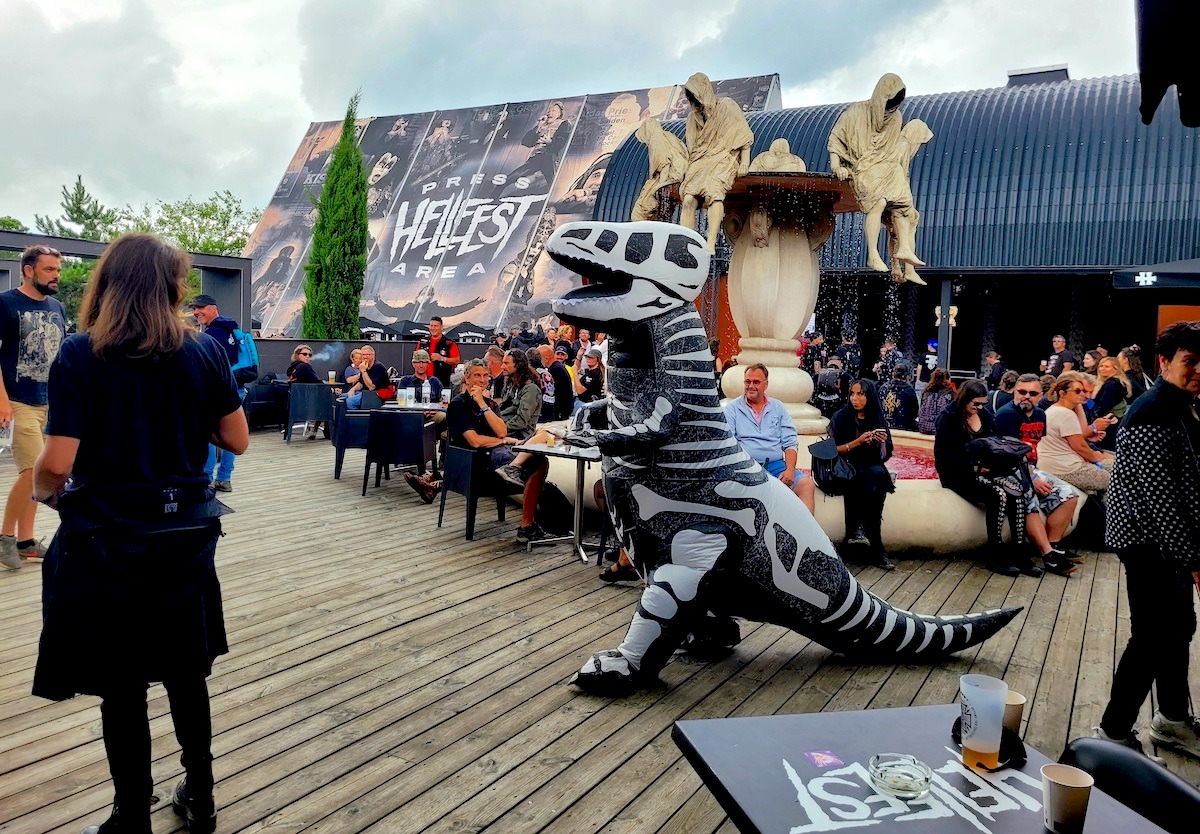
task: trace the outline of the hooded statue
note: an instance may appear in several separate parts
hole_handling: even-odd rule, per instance
[[[683,87],[693,108],[686,121],[686,145],[688,153],[688,166],[680,189],[682,201],[680,224],[690,229],[696,229],[696,210],[702,207],[708,210],[709,222],[708,244],[710,252],[715,250],[715,243],[724,213],[724,199],[736,176],[747,174],[750,162],[750,150],[754,136],[740,108],[731,98],[717,97],[709,78],[704,73],[694,73]]]
[[[850,181],[866,218],[864,227],[870,268],[882,271],[888,270],[878,251],[877,241],[881,226],[888,225],[893,274],[899,279],[923,283],[913,267],[925,265],[915,254],[915,236],[919,215],[915,207],[909,179],[909,166],[914,153],[934,135],[923,121],[914,120],[903,126],[900,106],[906,95],[904,83],[897,75],[888,72],[879,79],[870,100],[850,105],[838,118],[828,138],[831,171],[840,179]]]
[[[658,193],[663,187],[679,183],[683,180],[688,164],[687,150],[678,137],[664,130],[659,119],[646,119],[637,129],[634,136],[647,147],[649,158],[649,175],[630,214],[633,221],[663,219],[658,217],[659,211]]]

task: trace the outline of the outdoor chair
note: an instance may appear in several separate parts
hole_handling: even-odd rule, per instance
[[[1069,742],[1059,761],[1085,770],[1094,778],[1096,787],[1172,834],[1195,831],[1200,813],[1200,790],[1138,752],[1115,742],[1089,737],[1082,737]]]
[[[286,417],[286,392],[283,390],[285,386],[272,381],[256,381],[248,384],[243,404],[249,425],[253,428],[274,425],[282,428]]]
[[[335,402],[334,434],[335,455],[334,478],[339,480],[342,471],[346,449],[366,449],[367,445],[370,411],[364,410],[348,410],[344,396]]]
[[[496,501],[498,522],[503,522],[505,518],[505,507],[508,496],[514,488],[497,477],[492,470],[490,452],[487,448],[473,449],[447,444],[443,460],[443,476],[437,527],[442,526],[447,494],[453,492],[466,497],[466,540],[473,540],[476,513],[480,497],[494,497]]]
[[[295,424],[299,422],[322,421],[331,424],[334,417],[334,396],[326,384],[293,384],[289,386],[287,409],[287,424],[284,441],[290,445]]]
[[[424,475],[427,461],[434,460],[436,437],[432,424],[426,426],[423,414],[416,412],[385,411],[381,409],[368,412],[368,429],[362,493],[365,497],[372,463],[376,465],[375,480],[376,489],[381,485],[381,477],[390,480],[390,466],[416,466],[419,474]]]

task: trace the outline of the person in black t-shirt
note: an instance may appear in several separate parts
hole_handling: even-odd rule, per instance
[[[359,382],[347,397],[346,403],[348,409],[356,409],[360,408],[365,391],[373,391],[384,401],[394,398],[395,390],[392,386],[385,367],[381,363],[377,362],[374,347],[364,346],[359,367],[362,372]]]
[[[569,373],[566,368],[549,345],[540,345],[538,351],[542,360],[544,372],[541,377],[546,384],[543,390],[541,415],[538,422],[546,422],[565,419],[570,416],[574,403],[574,386]]]
[[[602,353],[599,349],[591,348],[585,354],[581,354],[576,363],[576,377],[574,383],[574,389],[579,403],[586,403],[594,401],[603,397],[605,368],[602,362]]]
[[[68,337],[50,371],[46,446],[34,470],[34,496],[59,510],[60,525],[44,560],[43,625],[32,693],[56,701],[87,693],[101,697],[102,727],[114,793],[114,812],[103,831],[150,832],[148,792],[152,784],[146,687],[159,680],[165,685],[187,776],[175,787],[172,805],[197,831],[215,829],[209,698],[205,680],[216,657],[229,651],[214,560],[224,508],[215,498],[204,469],[210,438],[232,454],[244,453],[249,441],[247,422],[225,351],[214,340],[189,332],[177,314],[187,289],[188,255],[146,234],[126,234],[109,244],[95,269],[78,316],[83,333]]]
[[[1072,352],[1066,348],[1066,339],[1061,335],[1055,335],[1051,341],[1055,352],[1049,358],[1047,365],[1047,373],[1055,377],[1066,371],[1074,369],[1075,365]]]
[[[521,441],[514,437],[508,437],[507,427],[499,415],[497,402],[488,397],[488,372],[483,360],[470,360],[464,370],[464,392],[452,399],[447,411],[448,440],[451,445],[475,449],[486,448],[490,450],[491,465],[494,469],[521,468],[523,501],[521,525],[517,532],[517,540],[523,543],[544,538],[545,534],[535,520],[536,509],[548,471],[548,461],[541,455],[519,455],[514,449]],[[529,439],[530,443],[545,442],[545,432],[539,432]]]
[[[291,362],[288,367],[286,373],[289,382],[297,384],[321,384],[320,379],[311,365],[312,349],[308,344],[303,344],[294,349]]]

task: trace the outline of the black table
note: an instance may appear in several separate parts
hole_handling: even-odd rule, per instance
[[[549,543],[571,539],[574,552],[585,564],[590,560],[583,544],[582,529],[585,471],[590,464],[600,462],[601,454],[599,449],[570,446],[559,440],[552,447],[542,443],[524,443],[514,447],[518,451],[532,452],[549,457],[559,457],[576,461],[576,478],[574,508],[573,529],[569,536],[556,536],[543,538],[533,543]]]
[[[957,704],[918,707],[739,718],[676,721],[672,738],[742,834],[810,834],[866,828],[871,832],[1016,834],[1020,832],[1043,832],[1040,767],[1051,760],[1027,744],[1028,761],[1021,770],[1006,769],[992,775],[964,767],[949,730],[961,710]],[[867,765],[871,755],[882,752],[910,753],[934,768],[934,780],[930,795],[907,803],[872,788]],[[1092,789],[1084,834],[1159,832],[1163,830],[1099,790]]]

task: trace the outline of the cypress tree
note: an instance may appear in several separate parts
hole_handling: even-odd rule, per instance
[[[367,178],[356,137],[355,125],[361,93],[356,93],[349,102],[338,144],[335,149],[320,196],[314,201],[317,211],[310,252],[306,267],[305,301],[303,309],[302,339],[359,339],[359,308],[367,261],[368,225],[367,196]]]

